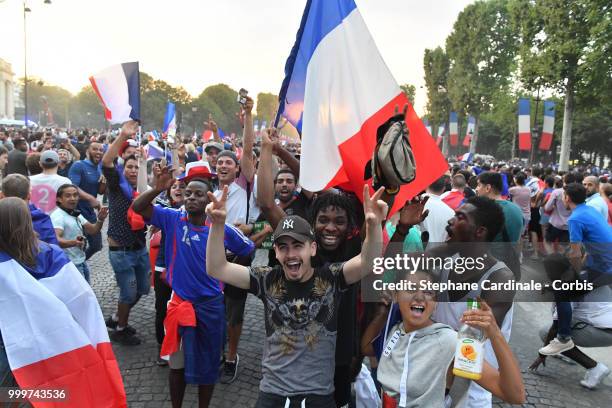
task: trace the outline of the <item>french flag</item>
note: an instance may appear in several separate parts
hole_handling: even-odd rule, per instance
[[[518,121],[519,143],[519,150],[527,151],[531,150],[531,142],[530,119],[530,103],[529,99],[524,98],[520,98],[518,102]]]
[[[416,179],[401,188],[391,213],[402,207],[406,200],[424,189],[447,169],[447,163],[388,69],[379,52],[354,1],[350,0],[308,0],[294,44],[285,66],[285,77],[279,95],[279,109],[275,122],[276,127],[281,116],[288,120],[302,136],[300,184],[307,190],[318,191],[336,185],[354,192],[361,198],[364,183],[366,165],[371,158],[376,144],[376,129],[393,115],[396,105],[401,109],[407,103],[406,124],[410,133],[410,141],[416,161]]]
[[[553,138],[555,117],[555,102],[551,101],[544,101],[544,117],[543,130],[539,146],[539,150],[549,150],[551,147]]]
[[[163,129],[163,133],[167,135],[167,139],[169,143],[174,143],[174,138],[176,134],[177,127],[176,122],[176,109],[175,104],[171,102],[167,102],[166,113],[165,113]]]
[[[147,144],[147,160],[163,159],[165,156],[167,164],[171,164],[172,158],[171,152],[160,147],[157,141],[152,141]]]
[[[65,390],[67,406],[78,407],[127,407],[126,397],[120,372],[109,340],[102,313],[94,293],[77,269],[58,247],[41,243],[36,270],[27,270],[5,253],[0,252],[0,328],[10,367],[21,389],[60,389]],[[61,402],[53,403],[31,401],[35,407],[61,406]]]
[[[470,162],[472,159],[473,154],[468,152],[460,156],[460,161],[466,162]]]
[[[436,143],[438,147],[440,146],[443,140],[443,137],[445,133],[446,125],[440,125],[438,129],[438,131]]]
[[[105,118],[112,124],[119,124],[131,120],[140,120],[140,85],[139,66],[138,62],[130,62],[112,66],[107,68],[96,74],[89,77],[90,82],[95,92],[103,105],[105,113]]]
[[[213,140],[214,140],[214,135],[212,131],[210,130],[205,130],[202,134],[202,140],[206,142]]]
[[[458,124],[457,113],[455,112],[450,112],[449,119],[449,125],[450,145],[453,146],[457,146],[458,144]]]
[[[466,135],[463,141],[463,146],[465,147],[469,147],[475,130],[475,119],[472,115],[468,117],[468,122],[466,131]]]

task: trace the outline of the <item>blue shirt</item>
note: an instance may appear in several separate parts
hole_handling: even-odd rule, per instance
[[[85,192],[95,197],[98,195],[99,181],[102,173],[101,172],[100,166],[95,164],[88,159],[75,162],[71,167],[68,176],[73,184],[77,186]],[[90,222],[94,223],[96,220],[96,213],[87,200],[79,200],[78,208],[86,219]]]
[[[35,231],[39,235],[39,239],[44,242],[51,244],[59,245],[55,231],[51,220],[49,216],[41,210],[34,205],[30,203],[29,208],[32,219],[33,227]]]
[[[585,204],[579,204],[572,212],[568,220],[569,235],[571,243],[581,243],[584,245],[587,255],[585,267],[598,272],[612,274],[612,229],[595,209]]]
[[[187,214],[185,210],[168,208],[164,208],[158,205],[154,205],[150,223],[162,230],[165,236],[164,248],[166,261],[167,281],[174,291],[184,300],[195,301],[204,297],[218,296],[221,292],[219,281],[207,275],[206,266],[206,248],[209,231],[209,226],[197,226],[190,224],[187,220]],[[247,256],[255,249],[254,243],[245,236],[237,228],[226,224],[224,242],[226,248],[236,255],[241,256]]]

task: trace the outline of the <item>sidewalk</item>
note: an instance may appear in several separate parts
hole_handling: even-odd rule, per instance
[[[584,388],[578,383],[584,377],[584,369],[577,365],[570,365],[555,358],[548,358],[546,367],[540,367],[538,373],[531,373],[526,369],[536,356],[541,343],[537,333],[540,327],[550,322],[550,305],[545,303],[516,303],[515,308],[512,335],[510,343],[519,360],[528,396],[526,407],[577,407],[606,408],[612,406],[612,377],[608,377],[598,390],[591,391]],[[151,408],[170,407],[168,383],[168,367],[161,368],[155,365],[157,346],[154,333],[154,294],[152,289],[149,295],[142,298],[131,314],[130,324],[136,328],[143,341],[142,345],[131,347],[113,345],[124,381],[129,406],[137,408]],[[232,385],[218,384],[215,388],[211,407],[247,408],[255,405],[261,373],[260,364],[264,339],[263,307],[261,301],[250,295],[247,302],[243,332],[239,349],[240,361],[239,376]],[[110,314],[116,306],[117,291],[113,273],[108,260],[108,254],[106,248],[90,260],[92,285],[105,315]],[[612,367],[612,349],[585,349],[588,355]],[[197,407],[197,387],[188,386],[183,407]],[[495,402],[494,407],[505,407],[510,405]]]

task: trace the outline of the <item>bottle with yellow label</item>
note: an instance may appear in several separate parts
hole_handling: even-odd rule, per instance
[[[457,376],[473,380],[479,380],[482,375],[484,346],[485,336],[484,331],[479,328],[474,327],[464,324],[458,332],[458,340],[455,355],[453,373]],[[468,310],[475,310],[479,309],[479,305],[477,301],[473,299],[468,299]]]

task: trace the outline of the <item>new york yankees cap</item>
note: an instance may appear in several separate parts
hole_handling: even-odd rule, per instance
[[[287,216],[281,219],[273,234],[272,240],[276,243],[281,237],[288,236],[298,241],[303,243],[309,240],[314,242],[314,233],[309,223],[303,218],[299,216],[294,215],[290,216]]]

